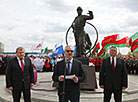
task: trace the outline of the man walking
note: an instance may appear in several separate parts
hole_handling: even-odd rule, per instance
[[[53,81],[59,82],[58,93],[59,98],[59,102],[68,102],[70,100],[72,102],[79,102],[80,96],[80,82],[83,82],[85,79],[85,74],[83,70],[82,65],[79,61],[73,58],[74,53],[74,49],[73,46],[66,46],[65,49],[64,53],[66,57],[65,59],[68,59],[65,64],[65,60],[63,60],[57,63],[55,70],[52,77]],[[64,76],[65,68],[66,70],[66,75],[69,76],[71,77],[69,79],[69,77],[65,79]],[[63,84],[65,80],[65,92],[63,89]],[[72,74],[72,78],[71,76]]]
[[[123,60],[119,58],[116,57],[117,52],[117,48],[113,46],[110,49],[110,57],[109,57],[105,59],[103,59],[103,60],[99,76],[100,80],[99,78],[99,83],[100,87],[104,89],[104,102],[110,102],[111,97],[112,93],[114,94],[114,98],[115,102],[122,102],[122,90],[125,90],[127,87],[128,81],[127,76],[127,72],[125,64]]]
[[[23,92],[23,94],[25,102],[31,102],[31,100],[30,95],[31,97],[30,89],[34,84],[34,76],[33,67],[30,59],[29,58],[25,58],[24,55],[25,55],[24,53],[25,51],[23,47],[18,47],[16,50],[16,57],[10,60],[8,63],[6,70],[6,87],[10,90],[12,91],[13,101],[16,102],[20,102],[21,92]]]

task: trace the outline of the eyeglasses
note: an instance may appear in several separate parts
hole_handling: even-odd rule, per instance
[[[69,54],[69,52],[73,53],[75,51],[71,50],[66,50],[66,52],[68,52]]]

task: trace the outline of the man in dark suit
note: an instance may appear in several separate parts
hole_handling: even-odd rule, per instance
[[[20,102],[21,92],[23,92],[23,94],[25,102],[31,102],[31,97],[30,99],[31,94],[30,89],[34,84],[34,74],[32,64],[30,59],[29,58],[25,58],[24,55],[25,55],[24,53],[25,51],[23,47],[18,47],[16,50],[16,57],[10,60],[8,63],[6,70],[6,87],[10,90],[12,91],[13,101],[16,102]]]
[[[64,53],[66,57],[65,60],[63,60],[57,63],[57,65],[55,69],[52,77],[53,81],[59,82],[58,92],[59,98],[59,102],[64,102],[68,102],[69,99],[71,102],[79,102],[80,96],[80,82],[83,82],[85,79],[85,74],[83,70],[82,65],[79,61],[73,58],[74,52],[74,48],[71,46],[66,46],[65,49]],[[65,79],[64,76],[64,72],[66,68],[66,75],[75,75],[71,78]],[[63,84],[65,80],[65,95],[64,95],[63,90]],[[63,95],[66,97],[64,97],[64,101],[61,99],[63,99]],[[64,61],[67,59],[68,57],[68,61]]]
[[[125,90],[127,87],[128,80],[127,77],[127,72],[125,64],[123,60],[119,58],[116,57],[117,52],[117,48],[113,46],[110,49],[110,57],[109,57],[105,59],[103,59],[100,72],[99,77],[99,83],[100,87],[104,89],[104,102],[110,102],[111,96],[113,92],[114,94],[114,96],[115,102],[122,102],[122,90]]]

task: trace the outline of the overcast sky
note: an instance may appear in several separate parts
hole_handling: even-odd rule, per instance
[[[88,22],[92,23],[97,29],[99,33],[99,42],[101,42],[105,36],[111,35],[114,34],[120,34],[120,38],[122,38],[126,36],[130,37],[132,35],[136,32],[138,32],[138,0],[0,0],[0,42],[4,43],[4,51],[15,51],[15,49],[19,46],[23,46],[27,51],[31,51],[31,46],[34,44],[38,44],[42,41],[42,37],[44,39],[43,42],[43,48],[47,47],[49,48],[53,48],[55,44],[61,42],[65,45],[65,38],[66,32],[69,27],[74,19],[77,15],[76,8],[80,5],[83,9],[83,13],[85,16],[88,12],[88,10],[92,10],[94,15],[94,19],[89,21]],[[94,29],[88,25],[84,31],[88,32],[93,43],[95,43],[94,42],[96,38],[96,34],[94,33]],[[69,43],[73,45],[74,37],[70,30],[68,41],[69,39]]]

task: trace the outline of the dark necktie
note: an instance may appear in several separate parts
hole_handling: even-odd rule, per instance
[[[21,64],[22,72],[24,71],[24,66],[23,59],[19,59],[21,60]]]
[[[112,70],[114,70],[114,58],[112,56]]]
[[[70,74],[70,63],[72,62],[68,62],[68,74]]]

